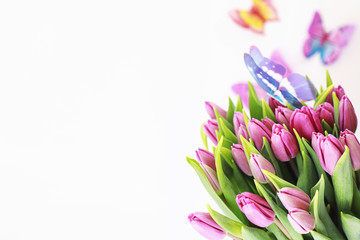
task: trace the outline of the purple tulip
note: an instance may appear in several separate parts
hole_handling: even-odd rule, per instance
[[[254,141],[255,145],[258,150],[262,150],[261,149],[263,145],[263,137],[265,137],[269,142],[271,138],[271,131],[260,121],[256,119],[251,119],[248,124],[248,128],[250,135],[251,139]]]
[[[306,211],[301,209],[294,209],[290,211],[289,210],[288,219],[295,231],[296,231],[301,234],[306,234],[313,230],[315,226],[315,218]]]
[[[257,181],[261,183],[266,183],[270,181],[262,171],[263,170],[265,170],[274,174],[275,174],[275,170],[273,166],[269,161],[259,154],[251,153],[250,158],[250,163],[249,163],[252,174]]]
[[[200,148],[196,151],[196,155],[199,162],[204,164],[210,167],[215,171],[216,171],[215,161],[214,154],[204,149],[200,149]]]
[[[218,124],[216,120],[208,120],[208,123],[204,124],[204,131],[207,137],[208,137],[216,146],[218,142],[216,134],[216,131],[220,131],[219,130]]]
[[[316,113],[314,109],[306,106],[304,106],[300,109],[296,109],[293,113],[290,120],[290,132],[291,130],[292,132],[294,127],[300,136],[306,138],[309,142],[311,139],[312,133],[315,132],[323,132],[323,129],[320,122],[318,114]]]
[[[339,86],[332,89],[326,98],[325,101],[333,105],[333,100],[332,93],[335,92],[338,99],[341,99],[345,94],[344,90],[339,84]]]
[[[271,142],[271,146],[274,154],[277,159],[284,162],[286,161],[290,161],[290,159],[295,158],[299,150],[298,145],[298,143],[295,137],[281,125],[276,123],[273,127],[272,131]]]
[[[252,175],[249,164],[247,159],[242,145],[238,144],[233,144],[233,146],[231,148],[233,157],[237,165],[243,172],[249,176],[253,176]]]
[[[265,199],[255,194],[247,192],[243,192],[242,194],[237,195],[236,200],[237,203],[241,211],[245,214],[249,221],[256,225],[260,227],[267,227],[274,222],[275,213],[273,211],[270,206],[266,201]]]
[[[291,116],[293,112],[293,111],[288,108],[279,106],[275,110],[275,114],[276,120],[281,124],[285,124],[288,128]]]
[[[314,133],[312,137],[312,146],[318,157],[321,165],[324,170],[331,175],[333,175],[334,170],[337,163],[339,159],[345,150],[339,139],[330,134],[326,136],[320,133]]]
[[[304,192],[303,191],[296,188],[287,187],[281,188],[277,194],[280,200],[286,209],[289,211],[296,208],[298,209],[302,209],[308,211],[309,211],[311,201],[309,196]]]
[[[223,109],[214,103],[207,101],[205,103],[206,112],[207,111],[211,119],[216,119],[216,117],[214,109],[215,108],[220,115],[225,118],[226,118],[227,112]]]
[[[324,119],[326,123],[328,123],[331,128],[334,124],[334,108],[330,103],[326,102],[322,104],[321,104],[317,107],[316,112],[318,113],[319,117],[320,120]]]
[[[249,140],[249,136],[248,133],[244,119],[243,114],[240,112],[235,112],[234,115],[233,122],[234,124],[235,134],[238,138],[240,143],[240,136],[242,136],[246,139]]]
[[[269,98],[268,103],[273,112],[275,113],[275,109],[280,106],[281,107],[286,107],[277,100],[273,98]]]
[[[271,132],[272,130],[272,128],[275,123],[274,121],[267,117],[266,117],[260,121],[270,130]]]
[[[355,132],[357,127],[357,116],[356,116],[354,108],[351,102],[347,96],[343,96],[340,101],[339,104],[339,129],[342,131],[346,130],[344,129],[349,129],[350,131]]]
[[[357,171],[360,170],[360,144],[354,133],[347,129],[346,130],[340,133],[340,137],[339,139],[342,144],[348,146],[350,154],[351,162],[352,162],[352,166],[356,172]]]
[[[226,234],[226,233],[212,218],[209,213],[201,212],[194,212],[196,213],[191,213],[188,217],[188,219],[193,228],[204,237],[211,240],[220,240],[225,238]]]

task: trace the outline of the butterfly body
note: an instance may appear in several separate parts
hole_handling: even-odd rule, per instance
[[[304,54],[306,57],[310,57],[319,51],[321,59],[324,64],[329,64],[337,60],[342,50],[348,43],[355,28],[353,25],[347,25],[333,31],[329,32],[325,32],[319,12],[316,12],[313,19],[308,31],[309,35],[308,39],[305,41],[303,49]]]

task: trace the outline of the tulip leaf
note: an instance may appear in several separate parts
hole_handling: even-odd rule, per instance
[[[207,137],[204,130],[204,124],[205,124],[204,122],[201,126],[200,132],[201,138],[206,149],[207,150],[208,150],[208,146]]]
[[[319,232],[326,235],[327,236],[328,234],[325,226],[321,220],[320,218],[319,209],[319,190],[316,190],[316,191],[312,199],[310,206],[310,211],[315,220],[315,229]]]
[[[277,240],[288,240],[288,239],[275,223],[273,223],[266,228],[275,235],[276,239]]]
[[[225,125],[224,120],[220,118],[219,121],[218,126],[219,124],[219,129],[222,129],[223,136],[224,136],[232,142],[234,143],[238,143],[238,140],[234,133]]]
[[[307,194],[310,195],[310,191],[311,189],[317,181],[317,174],[311,158],[308,156],[307,152],[302,151],[303,165],[302,170],[299,174],[299,177],[297,182],[297,186],[301,189]]]
[[[274,113],[268,104],[264,99],[261,99],[262,107],[263,117],[261,117],[265,119],[267,117],[272,120],[276,122],[276,119]]]
[[[244,119],[245,124],[247,129],[248,129],[248,126],[249,118],[244,108],[242,111],[242,112]]]
[[[303,239],[302,235],[296,232],[293,228],[288,220],[287,215],[287,214],[273,199],[266,191],[262,185],[255,180],[254,180],[257,188],[261,194],[266,200],[271,207],[274,212],[279,220],[286,229],[292,238],[294,240],[301,240]]]
[[[250,155],[251,153],[260,154],[258,150],[256,149],[254,145],[253,145],[242,136],[240,136],[241,144],[243,147],[245,154],[249,163],[250,159]]]
[[[215,116],[216,114],[216,119],[219,124],[220,120],[221,119],[222,119],[225,126],[233,132],[234,132],[234,129],[233,124],[228,121],[223,117],[220,115],[216,109],[217,108],[214,108]],[[219,126],[219,132],[223,135],[224,135],[223,131],[220,127],[220,123]]]
[[[238,95],[237,105],[236,106],[235,111],[240,112],[244,111],[243,110],[243,106],[242,101],[240,95]]]
[[[231,124],[233,121],[233,117],[235,110],[235,106],[233,102],[229,96],[229,103],[228,110],[226,116],[227,122],[228,120]]]
[[[328,86],[326,90],[325,90],[319,95],[315,101],[314,106],[313,108],[316,109],[318,105],[321,105],[319,104],[324,103],[326,98],[331,91],[334,87],[333,83],[332,85]]]
[[[282,189],[280,188],[288,187],[300,189],[298,187],[286,181],[274,174],[263,169],[262,171],[270,181],[275,187],[278,190]]]
[[[259,228],[246,227],[244,226],[241,231],[242,231],[242,238],[245,240],[273,240],[268,234],[268,233],[263,230]]]
[[[357,186],[355,181],[354,179],[353,186],[353,190],[354,194],[352,203],[352,207],[351,211],[353,212],[356,217],[360,217],[360,193],[358,189],[357,190]]]
[[[333,132],[333,130],[329,124],[323,119],[322,118],[321,124],[324,130],[331,133]]]
[[[315,240],[331,240],[331,239],[317,232],[313,231],[311,231],[311,234],[314,239]]]
[[[325,172],[321,166],[318,158],[317,155],[313,149],[309,144],[305,138],[302,138],[304,145],[311,157],[314,164],[319,177],[322,176],[324,177],[325,185],[325,196],[328,202],[329,200],[330,204],[334,204],[335,202],[334,189],[333,191],[332,185],[328,176]]]
[[[262,108],[261,102],[260,101],[253,86],[250,82],[248,82],[249,90],[249,106],[250,114],[251,118],[255,118],[259,120],[263,117]]]
[[[223,212],[225,215],[234,220],[238,219],[223,200],[216,192],[213,188],[206,175],[203,169],[201,168],[199,163],[195,160],[187,157],[188,162],[193,168],[196,172],[202,183],[207,191],[214,200],[215,202]]]
[[[236,221],[223,215],[212,209],[211,208],[208,204],[207,207],[207,208],[211,216],[216,223],[220,225],[224,230],[228,232],[232,235],[236,237],[241,238],[242,236],[241,230],[244,225],[245,227],[245,225],[238,221]]]
[[[338,99],[336,94],[334,91],[332,94],[333,99],[334,113],[334,119],[337,126],[339,126],[339,99]]]
[[[329,73],[327,69],[326,71],[326,84],[327,82],[326,86],[328,87],[332,85],[333,85],[333,83]]]
[[[332,177],[335,195],[335,198],[339,211],[349,211],[351,208],[353,196],[353,190],[354,172],[352,168],[350,156],[348,147],[345,145],[345,151],[338,161],[335,167],[334,172]]]
[[[339,129],[337,124],[335,123],[334,122],[334,126],[332,134],[337,138],[339,137]]]
[[[347,214],[341,212],[341,220],[343,229],[346,235],[349,240],[359,240],[360,238],[360,219],[357,218],[351,215]]]
[[[224,196],[226,200],[229,205],[229,207],[242,223],[248,225],[249,223],[246,217],[241,211],[236,202],[236,196],[242,192],[237,188],[237,186],[233,184],[229,178],[225,173],[226,168],[228,165],[225,160],[224,161],[221,157],[221,152],[223,141],[223,137],[222,137],[219,142],[217,148],[216,146],[215,155],[215,162],[217,175],[220,186]],[[229,171],[226,171],[228,173],[229,175]]]
[[[263,156],[264,157],[271,162],[275,170],[277,176],[278,176],[281,178],[283,178],[283,175],[280,167],[279,162],[275,157],[268,141],[264,136],[263,138],[263,146],[261,150],[261,153]]]
[[[296,130],[297,129],[292,129],[295,135],[299,145],[300,151],[301,152],[305,151],[306,153],[306,148],[301,138]]]

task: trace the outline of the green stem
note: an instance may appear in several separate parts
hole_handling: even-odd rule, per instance
[[[288,231],[287,230],[277,218],[275,216],[274,221],[274,222],[278,227],[284,234],[289,240],[290,240],[292,239]]]

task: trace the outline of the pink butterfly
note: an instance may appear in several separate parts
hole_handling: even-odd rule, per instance
[[[350,39],[355,28],[355,25],[346,25],[335,30],[330,32],[325,32],[322,22],[320,14],[316,11],[313,20],[310,26],[308,31],[309,35],[308,39],[304,43],[303,51],[305,56],[309,57],[318,52],[320,53],[321,59],[324,64],[329,64],[335,61],[339,56],[343,47],[347,45]]]

